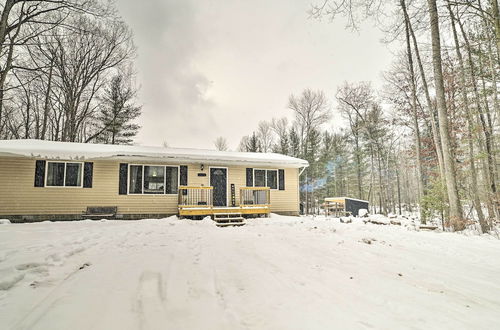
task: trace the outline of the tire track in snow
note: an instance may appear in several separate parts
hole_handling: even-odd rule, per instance
[[[162,274],[158,272],[145,271],[140,275],[138,292],[136,298],[136,303],[134,307],[134,310],[138,315],[140,323],[140,329],[161,329],[168,321],[165,306],[166,299],[163,284]]]

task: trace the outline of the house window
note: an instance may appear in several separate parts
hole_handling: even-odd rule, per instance
[[[80,163],[66,163],[65,183],[65,187],[66,186],[78,187],[82,185],[82,164]]]
[[[266,170],[256,170],[258,169],[254,170],[254,186],[257,187],[265,187],[266,185]]]
[[[134,194],[142,194],[142,178],[143,166],[137,165],[130,165],[129,172],[129,193]]]
[[[165,190],[165,166],[144,166],[144,194],[163,194]]]
[[[254,169],[254,187],[268,187],[271,189],[277,189],[277,170],[272,170]]]
[[[178,167],[166,167],[166,194],[177,194],[178,190]]]
[[[150,165],[129,165],[129,194],[177,194],[178,188],[178,167]]]
[[[83,163],[69,162],[47,162],[46,185],[48,187],[82,187]]]
[[[271,189],[277,189],[277,170],[268,170],[266,171],[267,177],[267,186]]]

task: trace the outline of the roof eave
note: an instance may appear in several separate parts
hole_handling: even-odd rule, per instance
[[[169,156],[167,155],[163,156],[143,155],[138,154],[136,155],[100,155],[84,157],[79,157],[60,154],[51,154],[48,151],[46,154],[34,152],[33,153],[9,151],[9,152],[4,151],[0,152],[0,156],[9,157],[16,157],[60,160],[69,160],[82,161],[86,160],[90,161],[107,160],[129,161],[130,162],[137,161],[162,162],[166,162],[190,164],[200,164],[217,165],[221,166],[226,165],[235,165],[255,167],[269,167],[300,168],[309,166],[308,162],[285,162],[277,160],[266,160],[264,161],[239,159],[231,159],[209,158]]]

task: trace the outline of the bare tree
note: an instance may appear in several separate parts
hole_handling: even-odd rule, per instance
[[[257,133],[258,139],[259,139],[262,152],[270,152],[274,141],[274,139],[272,127],[270,123],[266,121],[262,121],[258,123]]]
[[[106,76],[111,73],[120,65],[134,56],[135,49],[132,43],[131,32],[123,22],[116,20],[102,22],[83,16],[74,18],[79,22],[74,24],[82,27],[71,33],[57,34],[48,38],[47,43],[46,55],[53,61],[54,73],[57,78],[53,83],[60,91],[60,96],[57,100],[63,113],[63,122],[61,134],[58,138],[64,141],[72,141],[85,140],[80,131],[93,116],[97,108],[95,101],[99,92],[106,82]]]
[[[278,140],[274,145],[273,149],[275,152],[287,155],[289,154],[290,144],[288,119],[285,117],[279,119],[273,118],[271,122],[271,126]]]
[[[437,107],[438,111],[439,128],[442,146],[444,166],[445,171],[446,185],[450,207],[450,219],[456,229],[460,230],[464,228],[463,212],[461,202],[459,196],[456,178],[455,164],[449,132],[449,122],[447,114],[447,108],[443,76],[441,50],[441,42],[438,11],[437,8],[436,0],[427,0],[430,23],[432,47],[432,56]]]
[[[424,113],[422,120],[414,115],[413,126],[415,131],[419,130],[421,135],[420,144],[425,144],[427,131],[431,131],[437,157],[439,173],[441,183],[433,184],[431,195],[425,202],[434,203],[429,200],[443,194],[440,202],[452,229],[459,230],[465,228],[464,212],[460,198],[467,189],[461,182],[461,178],[467,175],[467,164],[461,161],[466,153],[468,161],[468,167],[472,176],[469,191],[470,200],[475,207],[483,229],[487,230],[486,223],[481,220],[481,199],[485,200],[490,217],[499,216],[493,205],[498,183],[498,171],[494,164],[498,154],[498,131],[492,127],[498,127],[499,110],[498,101],[498,64],[500,60],[499,41],[500,24],[498,6],[498,0],[484,1],[445,1],[448,11],[438,12],[443,6],[437,0],[388,2],[363,0],[325,0],[312,7],[311,14],[316,17],[343,15],[348,18],[350,28],[356,29],[360,19],[369,16],[378,17],[384,5],[398,6],[403,15],[394,15],[395,20],[390,29],[384,31],[390,40],[405,38],[410,75],[404,82],[412,86],[408,94],[413,114]],[[415,141],[416,160],[421,163],[427,157],[418,151],[419,140],[417,135]],[[426,43],[417,40],[421,34],[423,40],[431,40],[430,61],[426,61]],[[483,182],[479,182],[475,166],[476,161],[482,166]],[[424,106],[415,94],[423,92],[425,99]],[[467,149],[463,145],[464,138],[467,142]],[[468,217],[474,216],[469,212]]]
[[[214,145],[216,149],[216,150],[221,151],[226,151],[228,150],[228,146],[227,139],[221,136],[218,136],[214,142]]]
[[[88,15],[106,15],[108,8],[97,1],[93,0],[40,0],[36,1],[28,0],[5,0],[4,4],[0,4],[0,38],[0,136],[5,134],[4,129],[5,128],[4,119],[6,92],[14,87],[9,85],[8,77],[12,70],[30,70],[43,69],[43,67],[36,67],[32,61],[25,61],[26,57],[18,55],[28,52],[28,58],[30,48],[34,43],[33,41],[38,37],[45,34],[53,33],[54,28],[61,26],[64,21],[67,28],[69,25],[66,21],[67,17],[75,13],[84,13]],[[25,83],[17,81],[19,83]]]
[[[353,140],[356,171],[357,183],[357,197],[363,199],[362,179],[364,162],[363,157],[362,136],[363,130],[366,125],[367,114],[374,102],[373,89],[369,83],[363,82],[356,84],[350,84],[345,82],[337,91],[336,97],[339,103],[339,109],[343,117],[348,120],[352,140]]]
[[[240,141],[238,146],[237,150],[241,152],[246,152],[248,144],[249,136],[243,136]]]
[[[455,24],[455,19],[449,1],[447,5],[449,14],[450,14],[453,37],[455,44],[455,49],[460,69],[460,84],[463,100],[463,105],[467,120],[468,136],[468,153],[471,171],[471,179],[470,184],[472,192],[472,199],[483,232],[487,232],[489,230],[488,225],[485,220],[479,196],[479,192],[477,180],[477,175],[474,156],[474,147],[473,142],[474,128],[474,123],[467,90],[467,83],[466,72],[463,58],[459,43],[458,35]]]
[[[405,20],[405,36],[407,52],[406,51],[408,65],[409,77],[411,89],[411,104],[413,119],[413,128],[415,136],[415,153],[417,172],[418,191],[419,203],[421,206],[421,201],[425,193],[425,185],[423,176],[421,142],[421,137],[418,116],[417,80],[414,69],[413,54],[410,33],[409,22]],[[420,208],[420,217],[422,222],[426,224],[426,218],[422,208]],[[400,0],[401,7],[406,8],[405,0]]]
[[[307,89],[302,92],[299,98],[292,94],[289,98],[288,106],[294,113],[296,125],[298,126],[302,150],[306,150],[310,135],[313,130],[319,129],[321,125],[325,124],[331,117],[331,109],[323,91],[314,91]]]
[[[262,151],[259,138],[255,132],[253,132],[252,135],[248,136],[243,136],[240,141],[238,148],[238,151],[247,152],[262,152]]]

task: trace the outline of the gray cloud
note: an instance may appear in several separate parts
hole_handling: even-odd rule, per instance
[[[144,107],[140,123],[143,127],[138,138],[139,144],[158,145],[166,140],[171,146],[211,148],[216,137],[221,135],[227,137],[231,148],[235,149],[241,137],[251,132],[260,120],[292,115],[286,106],[289,93],[300,93],[303,88],[323,89],[332,100],[336,87],[346,80],[380,80],[379,72],[389,65],[389,52],[379,42],[381,34],[367,23],[359,35],[343,30],[344,22],[340,21],[329,24],[307,19],[308,0],[240,1],[150,0],[146,1],[120,0],[117,4],[122,15],[133,30],[138,48],[137,70],[141,87],[140,100]]]

